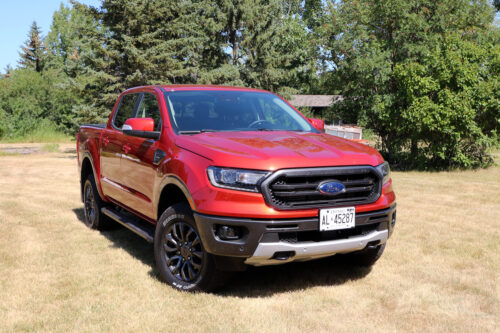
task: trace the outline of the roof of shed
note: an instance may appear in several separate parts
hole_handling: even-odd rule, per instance
[[[289,102],[296,107],[328,107],[337,102],[342,100],[342,96],[338,95],[293,95]]]

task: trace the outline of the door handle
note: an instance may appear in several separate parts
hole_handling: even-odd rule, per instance
[[[125,144],[122,148],[125,153],[128,154],[129,150],[130,152],[131,147]]]
[[[103,142],[106,147],[109,143],[109,140],[106,136],[104,139],[103,137]]]

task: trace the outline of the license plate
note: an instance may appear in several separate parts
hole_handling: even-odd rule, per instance
[[[321,209],[319,216],[320,218],[319,223],[320,227],[320,231],[327,231],[336,230],[347,229],[355,227],[355,207],[345,207],[343,208],[335,208]]]

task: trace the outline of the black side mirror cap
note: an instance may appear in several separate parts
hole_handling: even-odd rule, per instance
[[[126,135],[130,136],[146,138],[150,139],[159,140],[161,133],[162,132],[156,131],[143,131],[135,130],[123,129],[123,133]]]

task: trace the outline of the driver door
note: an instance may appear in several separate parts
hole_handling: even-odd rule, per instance
[[[126,150],[122,153],[121,166],[123,177],[122,179],[124,187],[128,190],[124,194],[126,198],[126,205],[136,211],[148,217],[153,218],[153,195],[157,166],[154,162],[155,153],[158,148],[159,141],[131,136],[126,136]],[[145,92],[141,94],[139,103],[135,113],[134,118],[152,118],[154,121],[154,131],[161,131],[162,127],[162,123],[160,109],[157,98],[153,92]]]
[[[101,184],[104,194],[109,197],[120,203],[126,204],[124,194],[126,190],[123,186],[124,173],[121,164],[122,155],[127,146],[127,141],[129,137],[125,136],[122,131],[122,127],[127,119],[133,117],[139,101],[140,94],[136,93],[131,93],[122,96],[115,112],[110,126],[103,130],[100,157],[100,162],[102,179]]]

